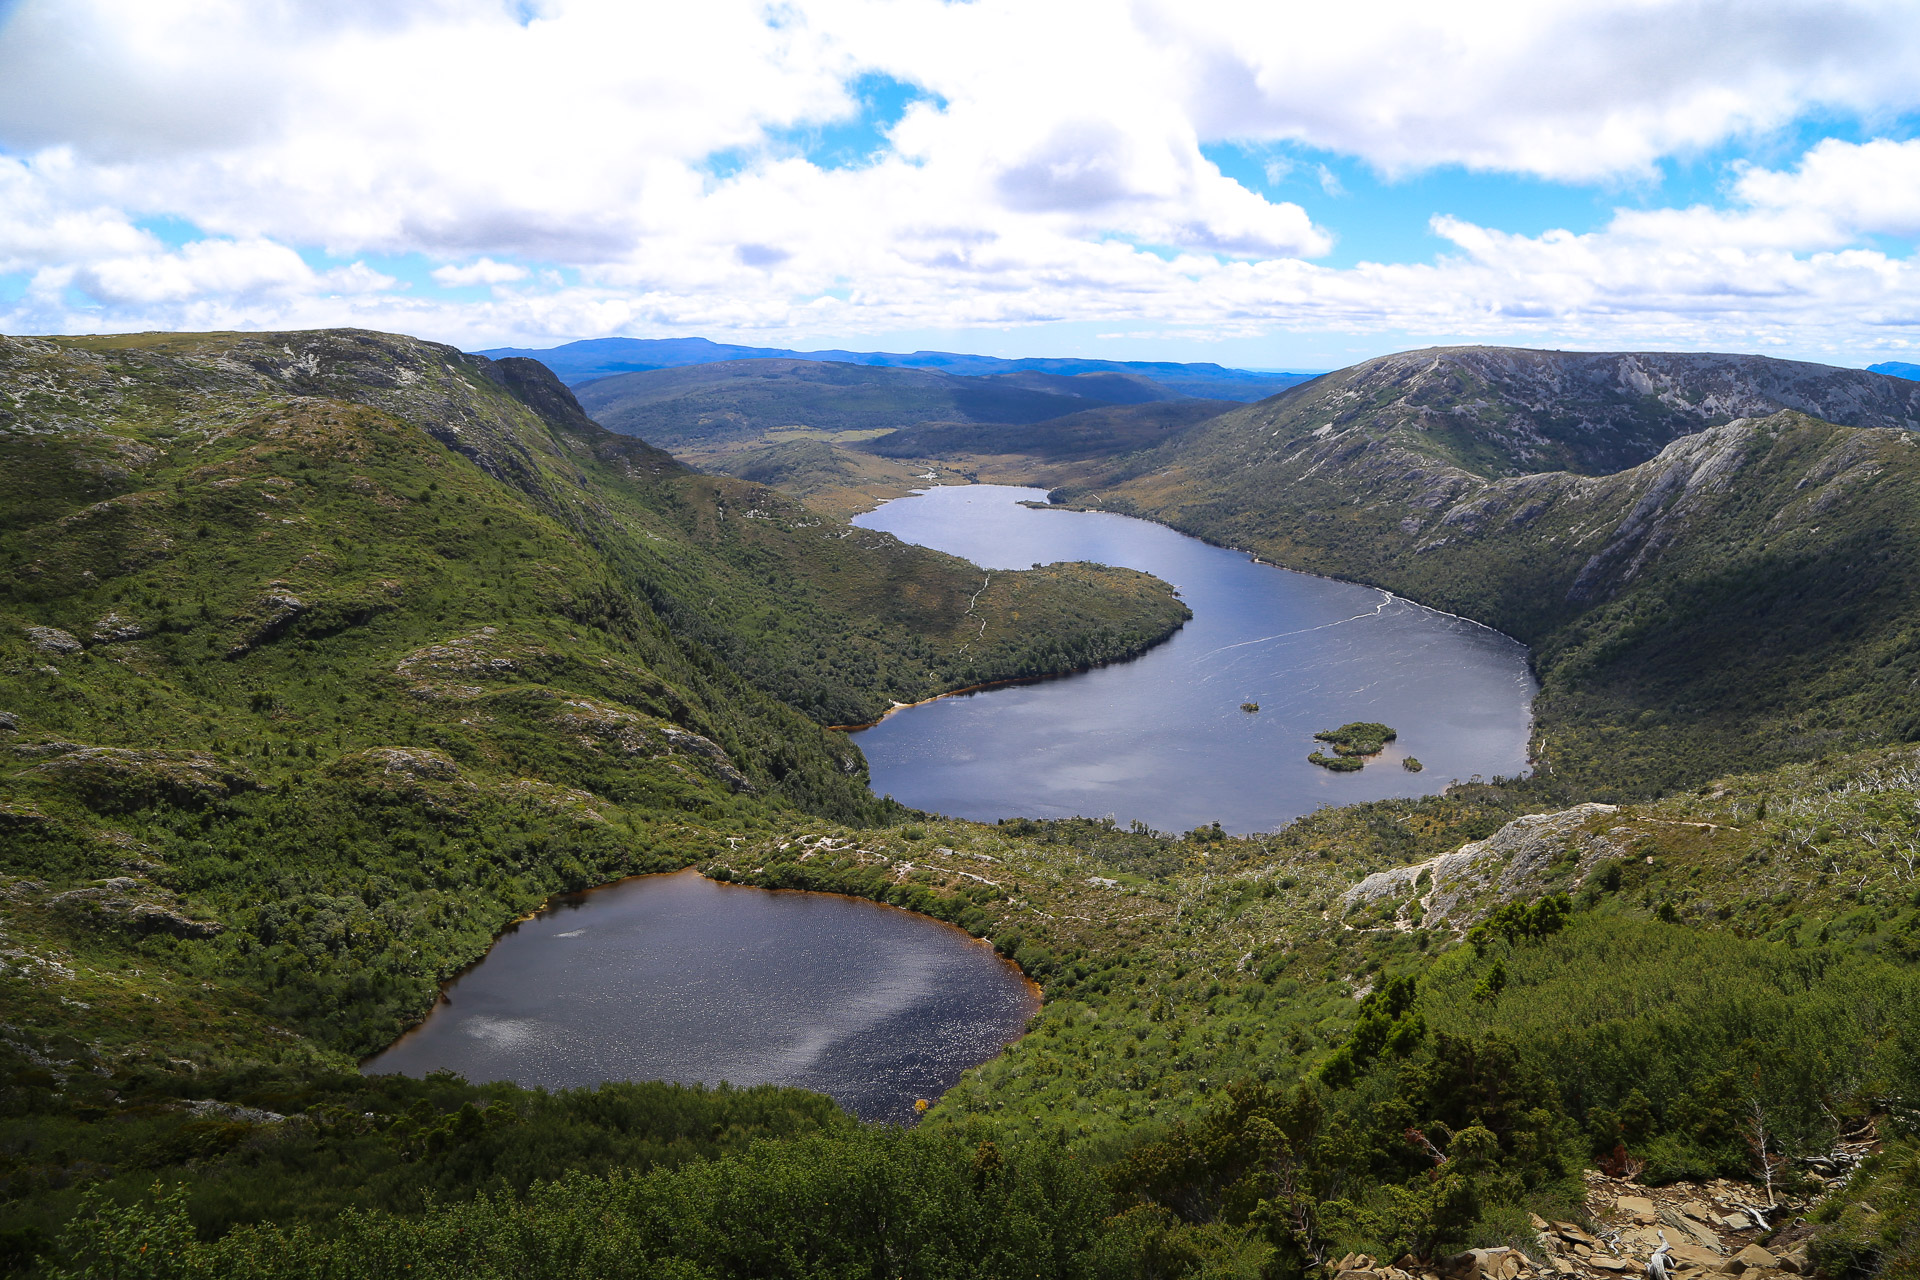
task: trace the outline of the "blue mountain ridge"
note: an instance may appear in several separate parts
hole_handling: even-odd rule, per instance
[[[1884,362],[1867,367],[1868,371],[1909,380],[1920,381],[1920,365],[1898,362]]]
[[[537,359],[571,387],[618,374],[736,360],[772,358],[926,370],[969,377],[1035,372],[1063,375],[1110,372],[1142,376],[1184,396],[1252,402],[1318,376],[1318,372],[1264,372],[1230,368],[1212,363],[1135,362],[1072,358],[1006,358],[935,351],[918,351],[906,354],[833,350],[807,352],[716,343],[704,338],[640,339],[618,337],[575,341],[550,349],[510,348],[485,349],[475,353],[492,358],[515,356]]]

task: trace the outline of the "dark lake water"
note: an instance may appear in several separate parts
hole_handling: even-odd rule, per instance
[[[1522,645],[1505,635],[1378,590],[1278,569],[1150,522],[1109,514],[1032,509],[1019,503],[1046,500],[1042,490],[995,486],[949,486],[888,502],[855,522],[998,569],[1082,559],[1144,570],[1175,585],[1195,616],[1171,641],[1130,662],[1039,684],[1002,687],[901,709],[856,736],[872,767],[873,789],[910,805],[965,818],[1107,816],[1177,832],[1217,820],[1236,834],[1270,830],[1322,805],[1439,792],[1452,780],[1525,771],[1534,684]],[[1306,762],[1315,732],[1358,720],[1381,720],[1398,730],[1398,740],[1359,773],[1335,774]],[[1418,774],[1400,766],[1409,754],[1425,765]]]
[[[1021,1033],[1041,999],[1017,968],[959,930],[924,916],[851,898],[723,885],[688,872],[635,878],[564,899],[503,935],[483,961],[446,987],[443,1000],[420,1026],[363,1066],[370,1073],[454,1070],[474,1081],[504,1080],[553,1088],[626,1080],[793,1085],[825,1093],[864,1119],[911,1120],[915,1098],[934,1099]]]

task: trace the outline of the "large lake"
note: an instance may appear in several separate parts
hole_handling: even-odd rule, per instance
[[[1215,821],[1237,834],[1270,830],[1323,805],[1439,792],[1452,780],[1525,771],[1534,684],[1523,645],[1500,633],[1378,590],[1279,569],[1146,521],[1109,514],[1035,509],[1021,503],[1046,500],[1042,490],[999,486],[947,486],[889,502],[854,522],[1000,570],[1083,559],[1144,570],[1174,584],[1195,616],[1171,641],[1130,662],[1046,682],[997,688],[902,709],[856,736],[871,765],[874,790],[913,806],[965,818],[1108,816],[1177,832]],[[1399,739],[1361,772],[1337,775],[1306,762],[1315,732],[1359,720],[1380,720],[1398,729]],[[1416,774],[1400,766],[1410,754],[1425,766]]]
[[[565,898],[504,934],[483,961],[447,986],[442,1001],[422,1024],[363,1066],[370,1073],[455,1070],[469,1079],[558,1088],[621,1080],[790,1085],[824,1092],[864,1119],[912,1120],[916,1098],[934,1099],[1017,1036],[1040,1005],[1039,993],[1014,966],[956,928],[904,910],[828,894],[770,891],[717,883],[690,871],[636,878]]]

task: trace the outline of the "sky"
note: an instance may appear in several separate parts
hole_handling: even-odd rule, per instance
[[[406,332],[472,349],[609,336],[710,338],[756,345],[1216,361],[1241,367],[1323,369],[1408,347],[1473,342],[1578,349],[1747,351],[1847,365],[1920,357],[1920,0],[1342,0],[698,0],[0,0],[0,333],[360,327]]]

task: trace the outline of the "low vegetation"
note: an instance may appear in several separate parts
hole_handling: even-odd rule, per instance
[[[1396,731],[1387,725],[1375,722],[1352,722],[1336,729],[1321,731],[1314,734],[1316,740],[1328,743],[1334,749],[1332,757],[1317,749],[1307,757],[1310,762],[1335,772],[1353,772],[1363,769],[1367,758],[1380,754],[1388,743],[1397,737]]]

